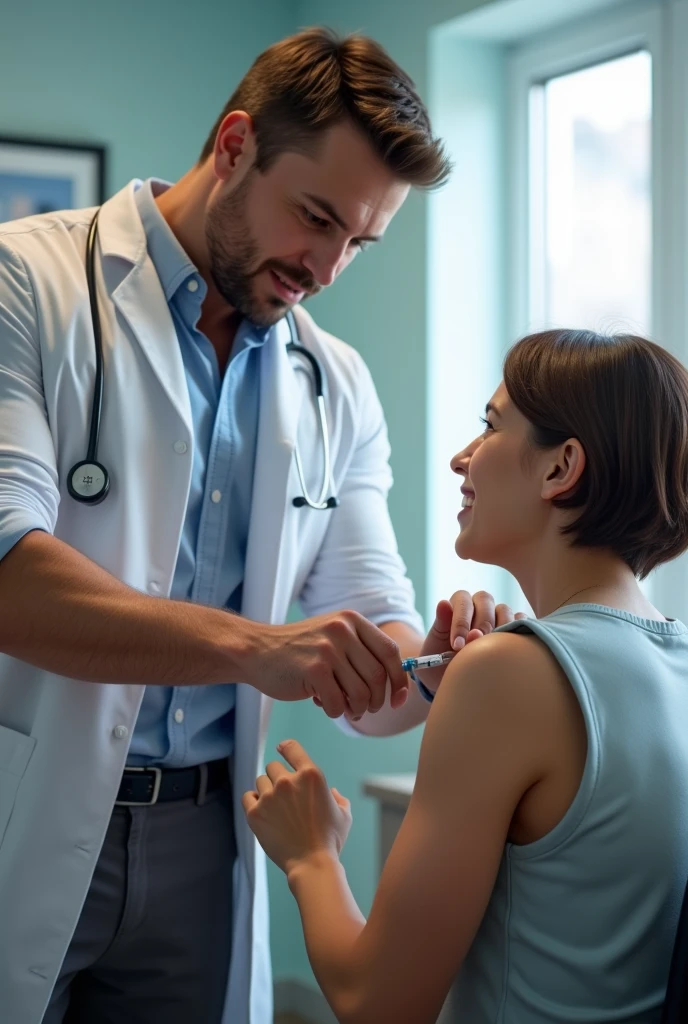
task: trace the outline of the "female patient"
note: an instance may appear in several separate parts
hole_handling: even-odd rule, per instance
[[[688,875],[688,628],[652,607],[636,581],[688,548],[688,373],[671,355],[642,338],[556,330],[524,338],[509,352],[500,386],[488,404],[483,431],[450,464],[463,481],[458,556],[499,565],[515,574],[537,617],[513,622],[463,649],[447,667],[427,722],[411,804],[385,867],[367,923],[355,904],[338,857],[350,825],[349,803],[333,791],[299,745],[289,740],[278,748],[294,771],[274,762],[243,801],[252,829],[270,857],[284,870],[301,912],[308,952],[317,979],[339,1020],[359,1024],[431,1024],[458,972],[458,1019],[467,1024],[558,1024],[574,1022],[658,1022],[683,889]]]

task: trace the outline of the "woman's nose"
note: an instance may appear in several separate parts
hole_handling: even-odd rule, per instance
[[[454,455],[450,462],[450,466],[453,472],[460,475],[467,475],[469,457],[465,448],[464,450]]]
[[[479,437],[469,445],[453,456],[450,462],[450,467],[454,473],[461,475],[467,476],[471,457],[479,443]]]

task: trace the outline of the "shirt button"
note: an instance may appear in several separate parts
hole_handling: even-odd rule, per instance
[[[120,740],[125,739],[128,735],[129,731],[127,727],[123,725],[118,725],[113,728],[112,733],[115,738]]]
[[[195,292],[198,290],[199,286],[198,282],[195,278],[191,278],[187,283],[187,289],[191,292]]]
[[[184,712],[181,708],[174,711],[174,718],[176,723],[181,724],[184,719]]]
[[[216,504],[220,502],[222,497],[222,492],[216,488],[211,494],[211,500]]]
[[[149,590],[153,593],[160,593],[161,588],[159,583],[156,581],[151,581],[149,584]]]
[[[187,449],[187,444],[183,441],[179,440],[174,443],[174,451],[178,454],[182,454],[186,453]]]

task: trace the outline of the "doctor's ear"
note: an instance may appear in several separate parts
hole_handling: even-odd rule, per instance
[[[581,444],[577,439],[571,438],[562,445],[548,453],[548,457],[545,462],[545,470],[540,497],[547,500],[551,500],[560,497],[573,490],[582,476],[586,463],[586,456]]]
[[[257,149],[255,132],[252,118],[247,112],[238,110],[230,112],[223,120],[217,132],[212,159],[215,173],[219,180],[227,181],[240,171],[245,174],[255,161]]]

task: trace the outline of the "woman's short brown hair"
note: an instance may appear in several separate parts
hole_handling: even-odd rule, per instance
[[[577,546],[604,547],[619,555],[641,580],[657,566],[678,556],[688,547],[688,373],[682,364],[665,349],[641,337],[625,334],[609,336],[588,331],[554,330],[526,336],[508,352],[504,367],[504,382],[511,400],[532,425],[530,442],[537,450],[556,447],[575,437],[586,453],[586,466],[579,482],[570,494],[553,500],[554,505],[563,509],[581,509],[580,514],[563,529]]]
[[[428,113],[408,75],[395,63],[378,43],[359,34],[341,38],[326,28],[311,28],[278,42],[260,54],[222,110],[205,143],[198,162],[204,162],[212,152],[217,132],[225,116],[233,110],[243,110],[252,117],[257,140],[257,169],[266,172],[281,153],[288,151],[313,152],[323,132],[347,119],[362,131],[379,157],[399,179],[417,187],[430,188],[444,184],[452,168],[440,141],[433,136]]]

